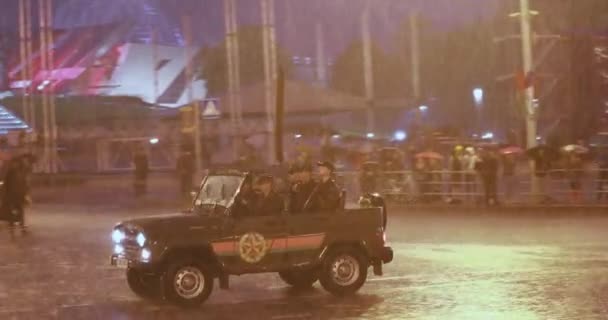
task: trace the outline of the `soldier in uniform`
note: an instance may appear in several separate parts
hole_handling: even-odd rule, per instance
[[[335,181],[332,177],[335,167],[331,162],[324,161],[318,163],[318,172],[320,180],[319,183],[314,190],[305,205],[305,210],[310,211],[335,211],[339,209],[340,201],[340,191]]]
[[[254,215],[265,216],[279,215],[283,212],[284,206],[284,202],[280,195],[276,193],[273,189],[274,185],[274,178],[269,175],[263,175],[257,179],[255,188],[257,193],[258,193],[256,199],[254,207]]]
[[[293,185],[290,193],[289,204],[289,211],[292,213],[301,213],[305,211],[304,208],[306,203],[310,198],[313,192],[316,187],[316,183],[312,178],[312,166],[304,164],[300,166],[293,169],[296,174],[296,181]]]

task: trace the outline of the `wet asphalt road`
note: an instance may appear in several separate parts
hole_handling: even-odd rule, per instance
[[[394,262],[386,267],[384,277],[370,276],[370,280],[356,297],[337,299],[325,293],[318,284],[310,291],[296,292],[287,288],[275,274],[232,277],[230,291],[215,290],[207,304],[193,310],[181,310],[166,304],[141,301],[129,291],[122,271],[107,266],[110,247],[109,231],[114,223],[125,217],[142,213],[113,208],[95,209],[74,206],[69,208],[37,207],[29,217],[31,233],[10,243],[6,228],[0,229],[0,319],[293,319],[518,319],[608,319],[608,224],[608,218],[600,215],[528,215],[516,217],[499,214],[407,214],[391,212],[389,239],[396,253]]]

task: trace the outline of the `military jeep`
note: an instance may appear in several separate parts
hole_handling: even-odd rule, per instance
[[[279,215],[267,215],[263,212],[242,216],[238,211],[240,206],[235,204],[243,189],[253,178],[251,174],[230,171],[211,173],[204,178],[194,199],[192,209],[184,213],[139,218],[118,223],[114,228],[111,236],[114,246],[110,261],[111,265],[126,269],[126,279],[133,292],[142,298],[162,298],[183,306],[196,306],[205,301],[211,294],[216,278],[221,289],[229,288],[229,277],[247,274],[276,272],[288,285],[299,288],[312,286],[317,281],[330,293],[341,296],[357,292],[366,281],[369,267],[378,275],[382,275],[382,265],[393,260],[393,250],[385,244],[386,210],[376,198],[366,202],[365,208],[351,209],[341,208],[335,212],[314,212],[295,214],[285,212]]]

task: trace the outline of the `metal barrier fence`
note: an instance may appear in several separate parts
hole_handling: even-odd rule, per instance
[[[360,194],[368,192],[377,192],[383,195],[388,200],[399,203],[456,203],[479,204],[484,202],[484,184],[482,178],[477,172],[439,170],[441,171],[406,171],[384,172],[368,175],[364,172],[337,172],[337,181],[346,190],[352,202]],[[496,181],[498,202],[504,204],[522,204],[536,202],[541,202],[547,204],[573,204],[577,205],[608,204],[608,170],[591,169],[593,170],[552,170],[539,177],[540,187],[540,192],[532,195],[531,188],[531,178],[529,172],[520,172],[512,176],[498,175]]]

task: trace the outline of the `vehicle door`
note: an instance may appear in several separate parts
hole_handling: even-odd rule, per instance
[[[325,242],[327,233],[333,220],[331,213],[324,212],[320,213],[309,213],[291,214],[287,216],[287,227],[289,235],[287,242],[288,259],[290,266],[304,266],[316,260],[320,253]]]
[[[212,243],[213,250],[229,272],[238,274],[256,272],[274,271],[285,267],[288,263],[286,254],[287,240],[287,230],[285,217],[281,215],[274,215],[272,216],[252,216],[229,218],[222,231],[223,236],[220,241]]]

